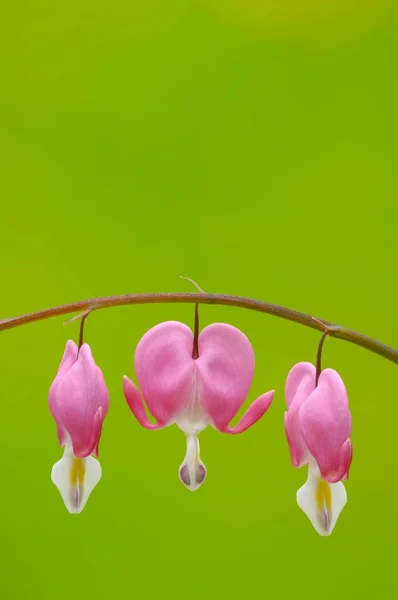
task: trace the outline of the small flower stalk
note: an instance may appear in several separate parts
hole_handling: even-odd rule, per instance
[[[326,369],[319,374],[314,364],[302,362],[295,365],[288,374],[285,389],[286,401],[288,410],[285,414],[285,430],[290,450],[291,461],[294,467],[308,466],[308,481],[297,491],[297,503],[311,521],[316,531],[323,536],[331,535],[338,518],[347,501],[347,495],[342,480],[347,480],[352,459],[352,444],[350,439],[352,424],[346,389],[340,376],[334,369]]]
[[[124,395],[133,414],[144,429],[155,430],[175,424],[186,434],[186,454],[179,470],[179,479],[191,491],[197,490],[206,478],[206,469],[200,457],[199,433],[209,425],[222,433],[237,434],[246,430],[262,417],[269,407],[273,399],[274,391],[269,391],[255,400],[235,427],[231,427],[230,423],[247,397],[254,373],[254,354],[251,344],[245,335],[233,326],[222,323],[215,323],[198,332],[197,310],[194,333],[182,322],[170,321],[159,324],[148,331],[139,342],[134,357],[135,370],[140,389],[128,378],[124,376],[123,385]],[[144,401],[156,422],[150,422],[146,413]]]
[[[97,458],[102,425],[108,411],[109,401],[108,392],[102,372],[95,363],[89,344],[82,344],[80,349],[73,341],[69,340],[56,376],[49,392],[49,405],[51,413],[57,425],[59,443],[64,449],[64,455],[52,468],[51,479],[58,489],[69,512],[75,514],[82,512],[90,494],[101,478],[102,473],[100,464]]]

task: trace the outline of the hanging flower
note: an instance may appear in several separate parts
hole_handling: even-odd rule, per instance
[[[341,480],[347,479],[352,458],[352,444],[350,439],[352,424],[346,389],[340,376],[335,370],[329,369],[322,370],[316,386],[316,368],[311,363],[303,362],[295,365],[288,374],[285,391],[288,410],[285,414],[285,430],[290,450],[291,460],[294,467],[308,466],[308,480],[298,491],[297,496],[298,505],[308,516],[317,532],[322,535],[328,535],[332,532],[337,519],[347,500],[346,490]]]
[[[49,404],[51,413],[57,424],[59,443],[65,448],[63,458],[55,464],[52,470],[51,479],[61,493],[66,507],[70,513],[81,513],[91,492],[100,480],[102,473],[100,463],[93,456],[98,456],[98,448],[103,422],[107,414],[109,401],[107,388],[101,371],[94,361],[89,344],[83,344],[79,350],[73,341],[69,340],[56,376],[49,393]]]
[[[147,429],[159,429],[175,423],[187,435],[187,449],[185,458],[179,470],[180,481],[193,492],[202,484],[206,476],[206,469],[200,458],[198,434],[209,425],[223,433],[236,434],[243,432],[260,419],[270,406],[275,392],[271,391],[259,397],[250,407],[236,426],[231,428],[230,423],[242,405],[249,391],[254,373],[254,353],[248,338],[235,327],[220,323],[210,325],[203,330],[197,340],[197,353],[194,348],[195,342],[194,335],[189,327],[180,322],[171,321],[160,324],[149,330],[140,341],[136,349],[134,361],[136,374],[142,395],[131,380],[124,376],[123,386],[126,399],[131,410],[141,425]],[[156,422],[150,423],[145,410],[144,400]]]

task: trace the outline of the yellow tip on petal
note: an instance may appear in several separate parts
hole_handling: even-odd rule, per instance
[[[61,494],[67,509],[70,513],[75,514],[80,513],[83,509],[91,492],[100,480],[101,476],[101,467],[99,462],[91,456],[83,459],[75,456],[70,448],[65,448],[64,455],[54,466],[51,474],[51,478]]]
[[[329,511],[331,510],[332,502],[331,488],[328,482],[320,478],[316,490],[315,497],[318,509],[322,510],[326,507]]]
[[[70,475],[70,483],[73,488],[77,486],[82,487],[84,482],[85,472],[85,465],[82,459],[75,456],[71,466],[69,477]]]
[[[297,500],[299,507],[303,510],[310,520],[318,533],[323,536],[327,536],[331,534],[338,518],[347,501],[347,494],[343,484],[339,482],[332,484],[322,479],[317,466],[313,464],[309,464],[309,468],[307,482],[297,491]]]

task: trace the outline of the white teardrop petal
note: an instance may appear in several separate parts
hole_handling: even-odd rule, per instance
[[[313,468],[310,464],[308,478],[306,482],[297,492],[297,501],[298,505],[308,517],[312,523],[316,531],[323,536],[327,536],[331,534],[338,518],[347,501],[347,494],[344,485],[340,482],[331,484],[322,479],[317,468]]]
[[[99,461],[91,456],[83,459],[75,457],[70,448],[65,448],[63,457],[53,467],[51,475],[51,479],[60,492],[67,510],[72,514],[77,514],[81,512],[85,506],[90,494],[101,478],[102,472]]]

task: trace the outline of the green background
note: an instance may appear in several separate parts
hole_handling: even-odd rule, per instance
[[[386,0],[365,1],[134,0],[25,0],[2,4],[0,22],[1,76],[0,92],[1,318],[89,297],[130,292],[194,291],[179,275],[190,275],[207,291],[243,295],[282,304],[359,330],[394,346],[398,346],[397,305],[398,144],[397,5]],[[352,345],[328,339],[323,364],[337,369],[347,383],[353,417],[354,457],[346,505],[331,537],[321,539],[296,504],[295,495],[307,472],[291,468],[283,428],[285,375],[295,362],[315,359],[318,333],[266,315],[225,307],[202,307],[201,324],[223,320],[244,330],[256,351],[256,374],[245,407],[265,390],[276,388],[275,403],[262,421],[241,436],[229,437],[209,428],[201,436],[202,457],[209,474],[202,488],[193,495],[179,483],[177,472],[185,451],[185,437],[175,426],[156,433],[143,430],[129,412],[121,391],[121,375],[133,376],[133,349],[146,330],[162,320],[177,319],[192,324],[193,306],[160,305],[115,308],[98,312],[88,320],[86,336],[105,375],[111,396],[111,410],[105,423],[100,456],[104,476],[81,516],[69,516],[50,478],[51,467],[61,455],[46,398],[68,337],[77,338],[78,324],[64,325],[61,317],[1,333],[0,544],[0,596],[6,599],[147,598],[291,597],[317,599],[365,597],[393,598],[397,587],[397,542],[396,365]]]

